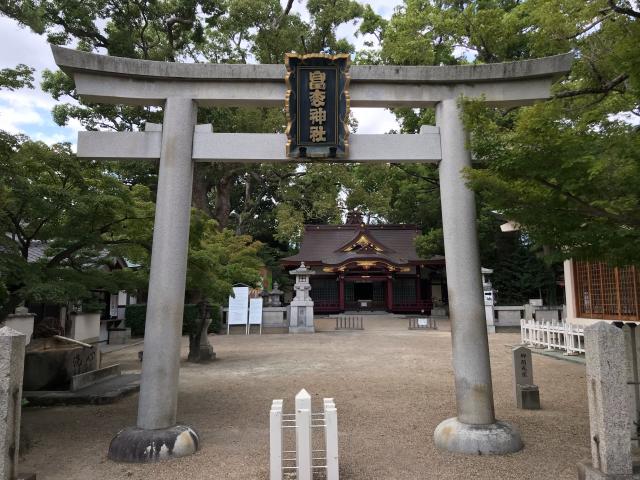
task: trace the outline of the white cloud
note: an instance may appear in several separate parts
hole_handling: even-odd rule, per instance
[[[5,17],[0,17],[0,45],[12,45],[16,48],[3,48],[0,57],[0,68],[11,68],[20,63],[26,64],[35,69],[34,89],[25,88],[14,91],[0,90],[0,128],[14,134],[23,133],[34,139],[43,141],[50,144],[62,141],[69,141],[76,142],[77,124],[69,128],[56,126],[51,117],[51,110],[57,102],[48,94],[42,91],[39,86],[42,78],[42,70],[47,69],[55,70],[56,66],[49,46],[44,37],[36,34],[25,28],[18,25],[15,21]]]
[[[55,69],[55,64],[49,47],[44,36],[37,35],[26,28],[19,26],[14,20],[0,16],[0,45],[3,45],[2,52],[0,59],[0,68],[13,67],[17,64],[22,63],[26,64],[40,71],[46,68]]]
[[[389,110],[380,108],[353,108],[352,111],[354,116],[358,121],[358,128],[356,133],[361,134],[380,134],[387,133],[391,130],[399,130],[399,125],[394,115]]]
[[[33,141],[34,140],[41,141],[49,145],[57,143],[69,142],[68,136],[62,133],[56,133],[48,135],[42,132],[38,132],[31,137]]]
[[[14,134],[21,132],[20,125],[34,125],[32,124],[40,125],[44,123],[44,121],[40,114],[32,110],[17,110],[10,107],[0,106],[2,112],[0,115],[0,129],[7,131]]]
[[[38,88],[34,89],[29,89],[25,88],[16,91],[0,90],[0,104],[22,110],[41,110],[50,111],[57,102],[49,95]]]

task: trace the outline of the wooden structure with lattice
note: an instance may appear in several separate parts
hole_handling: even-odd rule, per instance
[[[612,267],[603,262],[571,261],[569,266],[570,274],[567,276],[567,267],[565,263],[565,282],[569,276],[567,284],[567,307],[575,312],[575,318],[617,321],[640,322],[640,269],[634,266]]]

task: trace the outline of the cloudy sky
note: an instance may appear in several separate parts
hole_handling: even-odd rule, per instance
[[[56,125],[51,119],[51,110],[56,101],[37,87],[33,90],[25,89],[14,91],[0,90],[0,129],[13,133],[24,133],[35,139],[50,143],[67,141],[76,144],[77,132],[81,127],[77,121],[63,127]],[[44,37],[34,34],[29,30],[21,27],[13,20],[0,16],[0,68],[14,67],[21,62],[36,69],[36,84],[39,85],[43,69],[56,69],[49,47]],[[394,116],[384,109],[361,109],[354,109],[354,113],[359,122],[358,133],[384,133],[398,126]],[[377,13],[389,19],[396,6],[402,4],[402,0],[361,0],[361,3],[369,3]],[[348,24],[339,27],[338,36],[349,38],[352,43],[361,46],[365,40],[374,40],[374,38],[355,37],[354,33],[359,25]],[[305,6],[305,0],[295,0],[292,11],[299,13],[304,18],[308,18]],[[280,0],[285,5],[287,0]]]

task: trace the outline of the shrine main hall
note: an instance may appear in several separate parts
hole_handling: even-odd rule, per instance
[[[311,280],[311,297],[314,302],[314,313],[336,313],[348,311],[384,311],[396,313],[429,313],[434,306],[439,306],[447,303],[446,293],[445,260],[442,255],[426,259],[420,258],[415,247],[416,237],[422,233],[415,225],[365,225],[358,216],[350,215],[345,225],[305,225],[303,237],[299,252],[295,255],[282,259],[281,263],[288,270],[297,268],[301,262],[314,271]]]

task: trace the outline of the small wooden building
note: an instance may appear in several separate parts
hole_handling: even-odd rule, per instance
[[[306,225],[299,253],[282,260],[283,266],[291,271],[303,262],[316,273],[311,278],[311,295],[316,313],[333,313],[363,310],[378,310],[399,313],[429,313],[434,305],[446,304],[445,260],[442,256],[429,259],[421,259],[416,252],[415,239],[422,232],[414,225],[368,225],[358,222],[348,223],[344,225]]]

